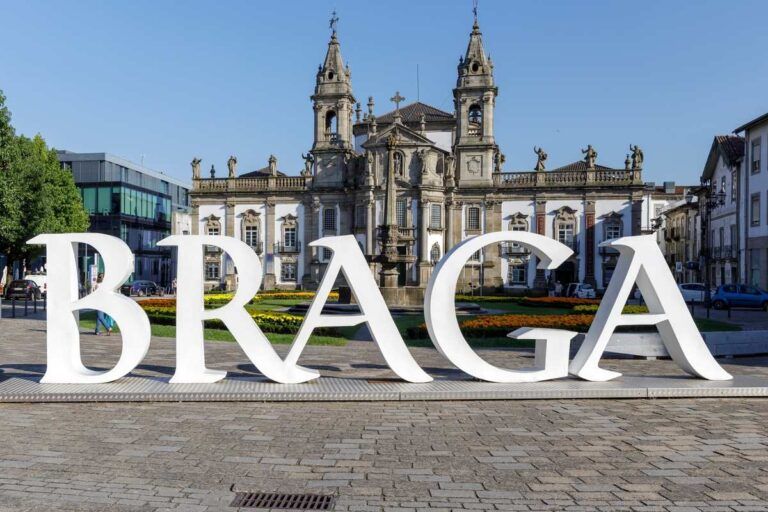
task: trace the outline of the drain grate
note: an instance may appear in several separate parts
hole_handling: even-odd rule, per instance
[[[248,492],[237,492],[233,501],[230,506],[237,507],[285,510],[333,510],[335,502],[335,497],[331,495],[309,494],[258,493]]]

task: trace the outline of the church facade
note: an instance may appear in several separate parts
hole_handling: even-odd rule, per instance
[[[618,253],[599,244],[610,239],[649,232],[661,200],[642,181],[643,153],[633,145],[623,166],[609,167],[597,164],[597,151],[591,146],[581,150],[584,159],[548,171],[546,151],[537,147],[535,168],[505,171],[504,156],[494,134],[494,112],[499,91],[494,79],[494,65],[484,48],[481,31],[475,18],[464,57],[459,61],[452,113],[418,102],[400,106],[404,99],[396,92],[393,111],[377,116],[373,99],[369,97],[365,112],[353,93],[350,71],[344,63],[336,30],[331,36],[324,61],[317,71],[313,96],[314,124],[312,149],[304,156],[305,168],[295,176],[279,172],[276,158],[271,156],[266,168],[238,175],[236,158],[230,156],[227,177],[201,177],[199,158],[192,161],[193,185],[191,192],[193,234],[222,234],[243,240],[263,259],[265,289],[311,289],[316,287],[332,254],[308,245],[322,236],[354,235],[389,304],[420,303],[435,263],[460,240],[487,232],[506,230],[535,232],[559,240],[573,249],[573,256],[555,272],[536,270],[536,260],[525,248],[511,243],[487,247],[468,260],[458,288],[466,292],[478,287],[522,293],[533,288],[547,288],[552,283],[585,282],[604,290],[615,268]],[[207,288],[232,289],[238,276],[228,256],[211,247],[205,253]]]

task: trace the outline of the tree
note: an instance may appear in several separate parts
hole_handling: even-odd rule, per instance
[[[81,198],[70,172],[60,167],[55,150],[48,148],[43,138],[38,134],[32,139],[16,135],[11,122],[11,116],[5,104],[5,96],[0,91],[0,254],[5,255],[10,275],[13,263],[38,255],[42,248],[26,245],[26,241],[38,234],[45,233],[80,232],[87,230],[89,223],[88,215],[83,207]]]

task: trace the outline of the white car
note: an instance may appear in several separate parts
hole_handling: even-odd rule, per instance
[[[566,291],[566,297],[572,297],[592,299],[596,297],[595,290],[590,284],[582,283],[570,283]]]
[[[678,286],[681,293],[686,303],[695,302],[704,302],[706,298],[706,288],[704,284],[700,283],[680,283]],[[713,290],[710,294],[714,294]]]
[[[41,292],[41,295],[44,296],[47,294],[47,275],[40,273],[31,273],[33,274],[28,274],[23,277],[24,280],[32,281],[37,285]]]

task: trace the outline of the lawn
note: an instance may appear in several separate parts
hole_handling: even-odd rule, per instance
[[[574,313],[570,309],[550,307],[536,307],[519,305],[513,302],[483,301],[479,296],[474,302],[484,309],[499,314],[544,315],[556,315]],[[404,315],[394,317],[395,323],[408,346],[417,347],[433,347],[430,339],[409,339],[406,334],[407,328],[424,324],[424,316],[420,314]],[[491,337],[489,338],[471,338],[467,340],[472,347],[479,348],[504,347],[532,347],[534,342],[530,340],[515,340],[505,337]],[[310,336],[309,345],[326,345],[345,346],[361,326],[337,328],[338,336]],[[288,299],[269,299],[247,306],[250,311],[277,311],[282,310],[305,301]],[[726,331],[738,331],[742,328],[735,324],[716,320],[696,319],[696,323],[701,332]],[[204,329],[205,340],[233,342],[234,338],[228,330],[216,329]],[[175,326],[151,324],[152,336],[175,338]],[[265,333],[270,342],[276,344],[290,344],[296,335],[285,334]],[[89,331],[95,328],[95,314],[91,312],[81,314],[81,327]],[[459,321],[469,320],[483,315],[460,315]]]

